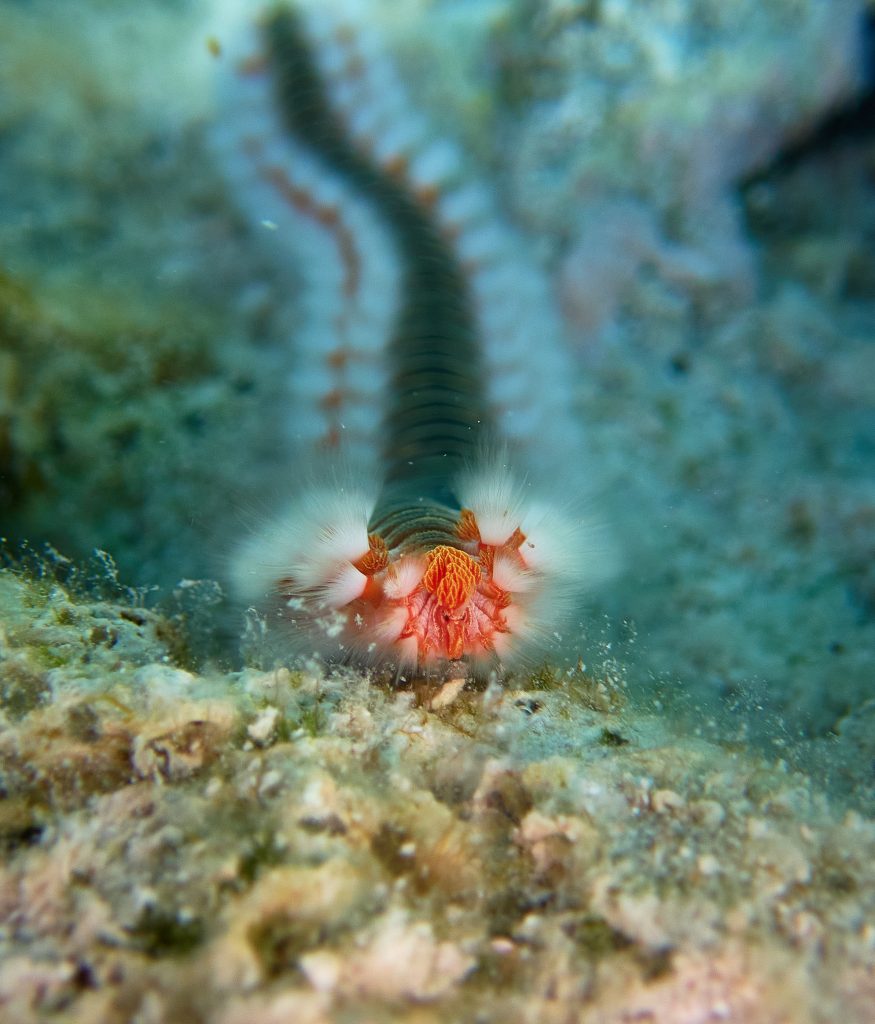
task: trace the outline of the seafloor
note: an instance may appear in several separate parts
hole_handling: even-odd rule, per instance
[[[10,555],[0,577],[0,1020],[85,1022],[487,1021],[530,1022],[872,1022],[875,1018],[875,123],[871,86],[873,8],[857,0],[475,0],[375,0],[367,6],[438,131],[457,138],[550,272],[580,364],[579,406],[598,503],[623,555],[623,571],[582,609],[554,664],[480,687],[377,680],[313,665],[276,667],[260,621],[229,607],[218,584],[227,552],[252,509],[270,508],[292,481],[275,423],[296,311],[295,268],[275,265],[236,210],[209,152],[214,67],[208,44],[220,0],[0,1],[0,500]]]

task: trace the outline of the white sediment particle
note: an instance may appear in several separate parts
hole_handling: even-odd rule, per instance
[[[652,809],[657,813],[668,813],[679,810],[684,804],[683,798],[677,793],[668,789],[659,789],[652,793],[650,799]]]
[[[298,961],[300,968],[310,985],[318,992],[330,993],[336,989],[341,978],[342,968],[342,963],[339,956],[326,950],[318,950],[303,954]]]
[[[274,796],[281,790],[283,782],[283,774],[277,769],[269,769],[262,777],[258,787],[258,793],[261,798],[269,798]]]
[[[441,686],[440,690],[431,699],[428,706],[433,710],[438,710],[449,706],[454,703],[463,690],[467,680],[463,677],[449,680]],[[415,851],[415,846],[409,844],[414,847],[407,856],[412,856]]]
[[[254,742],[260,745],[266,745],[273,737],[275,733],[277,720],[279,716],[279,708],[270,706],[263,709],[256,718],[247,728],[247,734]]]
[[[700,873],[706,877],[712,877],[720,873],[721,869],[720,863],[717,857],[710,853],[699,855],[697,862],[697,867]]]

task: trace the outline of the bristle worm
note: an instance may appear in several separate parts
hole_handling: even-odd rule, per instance
[[[272,594],[279,610],[322,653],[423,668],[464,660],[478,667],[515,659],[549,635],[578,592],[601,572],[593,563],[587,522],[535,479],[569,491],[582,444],[571,401],[573,369],[543,275],[529,257],[523,237],[503,221],[488,190],[466,180],[460,150],[430,133],[426,122],[412,111],[397,75],[372,34],[341,8],[277,5],[269,7],[254,22],[241,15],[221,40],[226,68],[215,145],[239,203],[253,218],[277,224],[270,240],[301,269],[303,323],[295,333],[288,430],[299,454],[316,452],[344,467],[303,490],[285,513],[242,545],[235,559],[235,581],[245,600],[262,601]]]

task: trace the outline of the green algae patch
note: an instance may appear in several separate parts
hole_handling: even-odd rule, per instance
[[[26,799],[7,796],[0,803],[0,849],[4,856],[9,856],[21,847],[31,845],[39,841],[43,833],[44,828],[41,817],[31,802]]]
[[[78,280],[48,286],[0,276],[0,458],[8,516],[6,529],[16,535],[42,536],[83,558],[94,546],[109,544],[130,565],[129,551],[146,541],[138,524],[146,507],[164,504],[164,512],[155,507],[157,521],[186,521],[179,513],[171,518],[171,508],[183,498],[179,490],[192,476],[192,467],[207,461],[206,447],[213,426],[217,430],[231,409],[218,408],[223,390],[231,407],[236,401],[215,341],[222,328],[206,303],[201,308],[164,293],[154,295]]]
[[[562,668],[555,665],[543,664],[529,676],[529,689],[550,692],[560,691],[568,695],[569,700],[591,710],[607,713],[620,710],[626,702],[625,683],[619,663],[615,658],[604,658],[598,669],[594,670],[585,666],[581,660],[572,668]]]
[[[188,918],[175,912],[153,907],[147,907],[138,921],[130,928],[129,933],[135,947],[153,957],[181,956],[192,952],[204,941],[206,930],[204,922],[196,918]]]

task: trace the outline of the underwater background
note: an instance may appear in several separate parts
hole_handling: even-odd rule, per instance
[[[279,424],[290,343],[302,300],[296,268],[273,260],[237,206],[212,153],[220,0],[0,0],[0,505],[8,555],[0,580],[0,943],[0,1019],[78,1021],[794,1021],[875,1021],[875,119],[872,5],[855,0],[371,0],[361,5],[437,135],[455,139],[550,277],[577,365],[576,407],[588,444],[581,456],[620,554],[620,572],[581,608],[554,662],[479,689],[435,681],[380,687],[355,670],[276,664],[261,623],[224,597],[225,564],[253,512],[268,511],[296,482]]]

